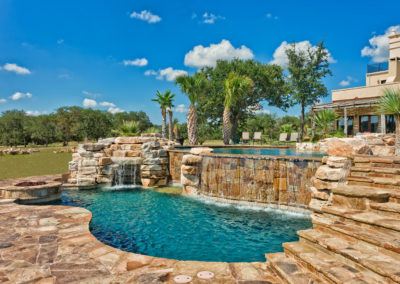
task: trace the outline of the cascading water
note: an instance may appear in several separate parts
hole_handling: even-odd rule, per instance
[[[114,185],[116,186],[133,185],[137,185],[137,177],[140,167],[141,166],[133,163],[132,163],[128,160],[121,160],[116,168],[114,172]]]

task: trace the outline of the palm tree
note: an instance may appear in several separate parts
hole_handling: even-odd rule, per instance
[[[395,155],[398,156],[400,155],[400,87],[396,90],[390,89],[391,88],[387,88],[385,89],[384,90],[384,96],[381,97],[378,101],[378,112],[381,114],[392,114],[395,116],[396,126],[396,131],[395,136],[396,134],[395,149]]]
[[[230,111],[230,107],[236,102],[250,91],[253,85],[253,83],[251,79],[245,76],[241,76],[233,72],[230,72],[227,78],[224,82],[224,88],[225,96],[223,118],[223,141],[225,145],[228,144],[231,138],[231,130]]]
[[[152,99],[152,101],[158,102],[160,106],[162,114],[162,137],[165,138],[166,138],[166,109],[172,106],[172,102],[174,97],[175,97],[175,94],[171,94],[171,90],[166,91],[164,94],[157,90],[157,97],[156,99]]]
[[[176,78],[175,83],[180,85],[181,91],[186,94],[189,99],[190,103],[187,118],[187,123],[189,143],[190,145],[194,145],[198,144],[197,123],[197,114],[195,105],[198,101],[199,97],[205,95],[207,92],[208,87],[207,80],[203,74],[197,73],[195,75],[191,76],[186,75],[180,76]]]
[[[323,110],[316,112],[313,119],[314,119],[315,126],[321,130],[322,132],[322,136],[325,136],[329,131],[334,123],[338,119],[335,111],[331,109],[323,109]]]

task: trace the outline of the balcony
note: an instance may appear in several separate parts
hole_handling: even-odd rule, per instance
[[[377,72],[386,71],[388,70],[388,62],[383,62],[385,63],[381,63],[371,64],[367,65],[367,73],[373,73]]]

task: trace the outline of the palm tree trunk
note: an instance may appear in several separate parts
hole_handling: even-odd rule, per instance
[[[189,107],[187,118],[188,136],[190,145],[196,145],[198,144],[197,127],[197,115],[195,106],[192,103]]]
[[[396,122],[396,127],[395,131],[396,135],[395,144],[395,154],[396,156],[400,156],[400,116],[399,114],[395,116]]]
[[[165,108],[162,108],[162,138],[166,138],[166,112]]]
[[[173,115],[172,110],[170,110],[168,111],[169,117],[169,140],[172,141],[174,140],[173,127]]]
[[[225,107],[223,114],[223,141],[225,145],[228,145],[231,137],[231,128],[230,117],[230,113],[229,108]]]

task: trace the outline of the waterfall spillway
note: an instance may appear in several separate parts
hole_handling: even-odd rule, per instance
[[[137,185],[140,180],[140,163],[138,163],[134,160],[130,159],[123,159],[118,161],[117,166],[114,171],[114,175],[113,184],[117,186],[130,185]]]

